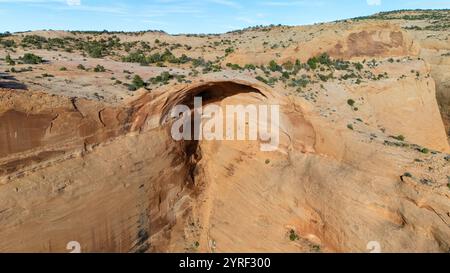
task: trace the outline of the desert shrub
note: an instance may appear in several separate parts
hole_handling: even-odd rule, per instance
[[[15,65],[15,62],[11,57],[9,53],[7,56],[6,54],[5,61],[8,65],[13,65],[11,66]]]
[[[402,135],[397,135],[399,136],[391,136],[391,138],[401,141],[405,141],[406,138]]]
[[[363,64],[362,64],[358,62],[359,63],[355,63],[353,64],[355,68],[359,71],[361,71],[363,68],[364,67]]]
[[[3,33],[0,33],[0,38],[8,37],[12,35],[11,34],[9,31],[7,31]]]
[[[82,70],[86,70],[85,66],[81,64],[80,63],[77,67],[77,69]]]
[[[289,239],[292,241],[296,241],[300,239],[298,235],[295,230],[291,229],[289,232]]]
[[[330,56],[326,53],[324,53],[320,55],[317,58],[317,60],[320,64],[329,66],[333,64],[332,63]]]
[[[178,57],[178,63],[183,64],[187,63],[191,61],[191,57],[190,59],[187,55],[183,54],[182,55],[179,59]]]
[[[310,82],[311,81],[304,76],[302,78],[298,79],[293,79],[289,85],[291,87],[300,87],[305,88]]]
[[[122,58],[122,59],[124,62],[139,63],[144,64],[142,63],[147,63],[146,56],[140,51],[135,52],[129,53],[129,55]]]
[[[412,178],[413,176],[411,173],[407,172],[405,172],[403,176],[406,177]]]
[[[97,41],[93,41],[91,42],[86,42],[83,47],[84,50],[90,57],[95,58],[101,58],[103,57],[107,54],[106,50],[106,46],[104,44]]]
[[[67,68],[66,67],[62,67],[58,70],[63,71],[67,71]]]
[[[349,99],[347,102],[349,106],[353,107],[354,106],[356,102],[352,99]]]
[[[354,128],[352,124],[348,124],[347,127],[348,129],[353,130],[354,130]]]
[[[290,61],[289,61],[285,63],[281,66],[286,70],[289,70],[290,71],[294,69],[294,64]]]
[[[317,65],[318,61],[316,57],[315,57],[308,59],[307,63],[310,69],[311,68],[313,70],[317,69]]]
[[[149,82],[152,84],[164,84],[162,85],[168,84],[170,80],[174,78],[175,77],[168,72],[166,71],[164,72],[163,72],[159,75],[155,77],[149,79]]]
[[[234,52],[235,51],[233,47],[229,47],[226,49],[225,50],[226,55],[228,55]]]
[[[268,84],[268,81],[264,78],[261,76],[257,76],[256,78],[257,80],[262,82],[266,84]]]
[[[282,72],[283,68],[279,65],[273,60],[271,61],[270,62],[268,67],[270,71],[275,72]]]
[[[39,64],[43,62],[43,61],[42,57],[36,55],[31,53],[27,53],[22,57],[19,59],[25,64]]]
[[[145,83],[142,78],[138,75],[135,75],[132,82],[132,86],[133,84],[136,88],[137,89],[144,87],[145,87]]]
[[[177,59],[170,50],[166,49],[162,55],[161,56],[161,61],[166,62],[173,63],[177,63],[178,61]]]
[[[97,65],[94,69],[93,71],[97,73],[101,72],[105,72],[106,71],[105,67],[101,65]]]
[[[126,87],[127,85],[128,90],[131,91],[136,91],[137,89],[137,87],[132,84],[125,84]]]
[[[194,59],[192,61],[193,68],[194,67],[204,66],[206,63],[206,62],[203,58],[199,57],[200,58]]]
[[[215,64],[214,65],[211,61],[207,61],[209,62],[206,62],[202,71],[202,73],[217,72],[221,71],[222,68],[219,65]],[[243,69],[239,67],[238,69]]]
[[[243,68],[241,67],[237,64],[228,63],[225,65],[233,70],[239,70]]]
[[[4,39],[0,40],[0,44],[6,48],[16,47],[16,44],[14,40],[9,40],[7,39],[3,40]]]
[[[282,73],[282,79],[289,79],[290,78],[290,74],[286,71],[285,71],[283,72]]]
[[[334,78],[333,74],[331,73],[327,75],[319,74],[318,75],[319,79],[324,82],[328,82],[327,81]]]
[[[187,56],[184,54],[179,58],[176,57],[170,50],[166,49],[163,54],[159,53],[155,53],[151,55],[146,55],[141,51],[139,50],[135,52],[129,53],[129,55],[122,58],[123,61],[126,62],[139,63],[142,65],[146,65],[158,63],[162,63],[167,62],[177,64],[182,64],[187,63],[192,60],[192,59]]]
[[[335,60],[333,64],[333,67],[334,65],[335,69],[340,70],[348,70],[350,65],[350,63],[346,61],[340,60]]]
[[[36,35],[26,35],[22,40],[22,46],[26,47],[32,45],[39,49],[40,49],[44,46],[43,45],[47,43],[47,39],[44,37]]]
[[[341,77],[342,80],[346,80],[354,78],[355,78],[359,77],[353,72],[352,73],[348,73],[342,76]]]
[[[256,66],[252,64],[246,64],[244,67],[244,69],[251,70],[256,70]]]

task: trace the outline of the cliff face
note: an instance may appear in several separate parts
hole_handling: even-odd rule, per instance
[[[229,62],[244,65],[250,63],[261,64],[265,64],[273,60],[280,60],[281,63],[298,59],[306,61],[311,57],[327,52],[334,57],[346,59],[355,58],[375,58],[409,56],[417,56],[419,52],[418,44],[403,30],[397,25],[384,22],[362,23],[355,23],[351,23],[323,25],[316,25],[308,27],[297,27],[282,31],[282,33],[270,33],[273,35],[288,36],[288,34],[302,33],[309,34],[302,37],[296,37],[295,42],[284,48],[272,48],[268,49],[256,44],[254,47],[244,47],[229,56],[223,63]]]
[[[450,243],[448,191],[444,174],[450,169],[441,152],[431,156],[422,155],[412,147],[390,146],[365,132],[364,125],[356,125],[357,133],[336,125],[340,118],[331,124],[298,98],[278,96],[279,92],[245,78],[230,82],[219,75],[212,79],[143,96],[123,106],[114,106],[45,95],[3,90],[1,129],[7,141],[2,143],[8,151],[2,158],[1,213],[0,251],[64,252],[68,241],[78,241],[85,252],[108,251],[118,252],[141,251],[215,251],[219,252],[284,251],[365,251],[368,241],[379,241],[385,251],[448,251]],[[176,142],[170,137],[170,124],[163,122],[167,107],[187,100],[199,94],[221,105],[246,104],[280,104],[282,133],[280,148],[277,152],[260,152],[258,141]],[[421,102],[413,108],[428,118],[396,129],[417,141],[448,152],[445,137],[437,138],[422,126],[433,126],[444,135],[442,126],[431,124],[438,114],[433,92],[428,90],[424,81],[406,95],[384,83],[379,87],[359,90],[336,90],[340,92],[355,92],[366,97],[367,109],[361,116],[372,117],[390,130],[387,111],[393,111],[398,118],[410,119],[415,113],[402,106],[405,100]],[[303,241],[291,242],[288,237],[289,230],[295,230]],[[378,103],[377,94],[392,98],[389,104]],[[22,112],[35,121],[24,127]],[[405,172],[413,173],[413,177],[403,176]],[[436,166],[431,174],[427,166]],[[430,183],[422,183],[425,176]],[[14,138],[16,130],[20,138]]]

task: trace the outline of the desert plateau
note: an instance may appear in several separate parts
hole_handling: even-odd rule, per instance
[[[272,25],[251,27],[219,34],[171,34],[161,31],[124,32],[114,31],[67,31],[47,30],[4,33],[0,35],[0,252],[67,252],[68,242],[79,242],[83,252],[155,253],[337,253],[341,252],[366,253],[375,241],[383,252],[416,252],[449,253],[450,247],[450,10],[400,10],[379,13],[369,16],[301,26]],[[261,151],[261,140],[238,140],[172,139],[171,128],[178,120],[170,113],[176,105],[187,105],[194,112],[194,97],[202,98],[203,106],[214,105],[220,110],[232,105],[279,105],[279,147],[272,151]]]

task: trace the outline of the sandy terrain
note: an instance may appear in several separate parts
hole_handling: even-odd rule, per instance
[[[59,31],[20,33],[3,38],[16,46],[0,45],[0,181],[0,251],[27,252],[65,252],[68,241],[78,241],[86,252],[368,252],[367,243],[377,241],[385,252],[450,252],[450,151],[449,142],[450,116],[449,31],[430,22],[437,17],[443,25],[450,20],[446,12],[410,19],[416,13],[396,13],[310,26],[257,28],[219,35],[186,35],[172,36],[158,32],[132,34],[120,33],[71,33]],[[206,104],[215,103],[220,106],[246,104],[280,104],[280,150],[262,153],[259,141],[174,141],[169,134],[173,121],[166,116],[171,107],[191,100],[194,95],[202,95]],[[43,58],[35,64],[23,63],[28,52]]]

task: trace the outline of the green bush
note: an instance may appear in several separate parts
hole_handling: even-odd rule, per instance
[[[317,61],[321,64],[324,65],[328,65],[328,66],[332,65],[332,62],[329,55],[326,53],[324,53],[322,54],[317,57]]]
[[[237,64],[228,63],[225,65],[233,70],[240,70],[243,68],[241,67]]]
[[[334,78],[333,74],[331,73],[327,75],[319,74],[318,75],[319,79],[324,82],[328,82],[327,81]]]
[[[255,78],[259,81],[264,82],[262,83],[268,84],[268,81],[264,78],[260,76],[258,76]]]
[[[164,72],[163,72],[159,75],[155,77],[151,78],[150,78],[149,82],[152,84],[157,84],[159,83],[164,85],[169,83],[170,80],[174,78],[175,77],[168,72],[166,71]]]
[[[87,52],[88,55],[93,58],[101,58],[105,56],[106,54],[106,49],[105,45],[99,42],[95,41],[91,42],[89,42],[85,43],[84,47],[84,51]]]
[[[0,44],[7,48],[16,47],[16,44],[14,40],[0,40]]]
[[[11,57],[9,53],[5,58],[5,60],[8,65],[12,65],[13,67],[15,64],[15,62]]]
[[[313,70],[317,69],[317,65],[318,61],[316,57],[314,57],[309,59],[308,59],[307,63],[309,67]]]
[[[405,141],[406,138],[402,135],[398,135],[400,136],[392,136],[392,138],[400,141]]]
[[[413,176],[411,173],[407,172],[406,173],[405,172],[403,176],[406,177],[412,178]]]
[[[27,53],[22,57],[19,59],[25,64],[39,64],[43,62],[43,61],[42,57],[40,57],[31,53]]]
[[[45,44],[49,41],[44,37],[36,35],[26,35],[22,40],[22,46],[26,47],[30,45],[32,45],[39,49],[41,49],[44,43]]]
[[[230,47],[225,50],[226,55],[228,55],[234,52],[235,51],[234,48]]]
[[[275,72],[282,72],[283,68],[279,65],[273,60],[269,63],[269,67],[268,67],[270,71]]]
[[[360,71],[364,68],[363,64],[362,64],[358,62],[359,63],[354,63],[354,67],[359,71]]]
[[[289,232],[289,239],[292,241],[296,241],[300,239],[298,235],[295,230],[291,229]]]
[[[349,106],[353,107],[354,106],[356,102],[352,99],[349,99],[347,102]]]
[[[256,70],[256,66],[252,64],[246,64],[244,67],[244,69],[251,70]]]
[[[94,72],[98,73],[100,72],[104,72],[106,71],[105,67],[101,65],[97,65],[94,69]]]
[[[283,68],[290,71],[294,69],[294,64],[290,61],[287,62],[282,65]]]
[[[138,75],[135,75],[132,82],[132,86],[133,84],[136,88],[137,89],[144,87],[145,87],[145,83],[142,78]]]

